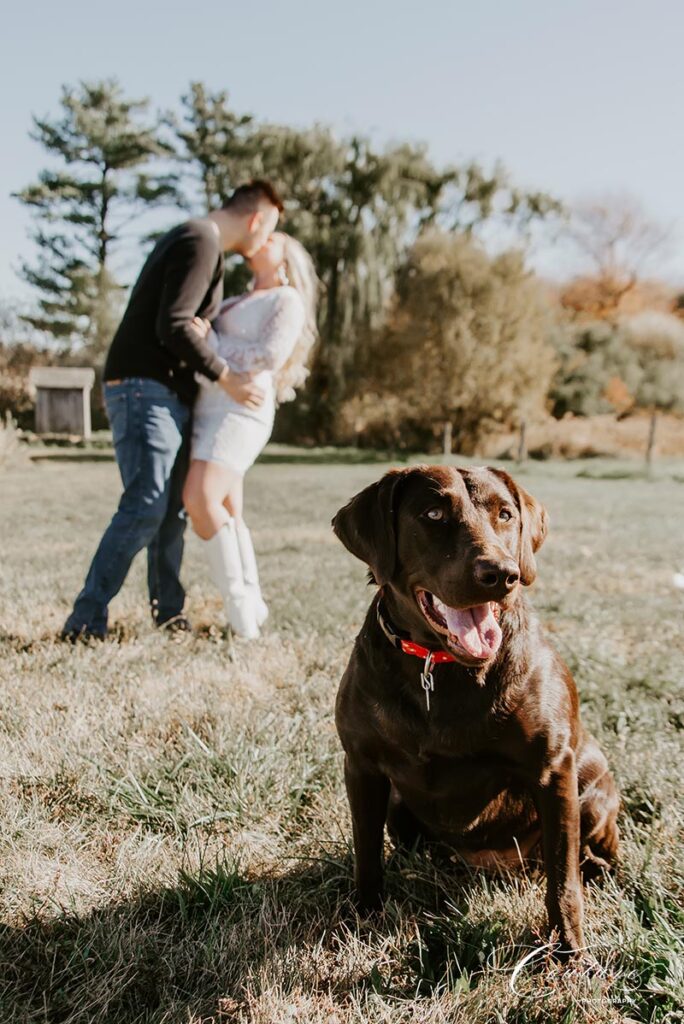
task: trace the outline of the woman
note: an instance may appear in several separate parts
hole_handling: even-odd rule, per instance
[[[243,477],[271,436],[276,404],[294,398],[296,389],[309,375],[305,365],[316,337],[316,309],[317,279],[311,258],[301,244],[284,233],[274,233],[263,247],[248,262],[254,274],[253,290],[224,303],[213,326],[212,342],[234,372],[250,373],[255,383],[265,391],[265,401],[258,407],[236,403],[218,386],[207,383],[201,388],[194,411],[191,463],[184,490],[184,503],[196,533],[202,540],[212,579],[222,594],[230,626],[237,635],[254,639],[269,613],[260,591],[255,555],[250,532],[243,518]]]

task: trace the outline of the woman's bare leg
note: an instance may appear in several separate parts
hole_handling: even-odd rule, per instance
[[[223,597],[229,624],[237,635],[248,638],[256,638],[259,634],[255,603],[247,587],[238,538],[236,516],[242,512],[242,479],[240,475],[220,465],[195,459],[191,464],[184,491],[184,501],[195,531],[201,539],[211,578]]]
[[[241,521],[243,513],[244,489],[244,478],[233,471],[229,471],[233,477],[230,488],[223,501],[224,509],[237,521]]]
[[[231,468],[200,460],[192,460],[187,476],[183,494],[184,504],[195,531],[201,539],[208,540],[216,534],[220,528],[228,522],[230,514],[237,519],[242,518],[243,494],[243,477]]]
[[[195,531],[201,539],[207,541],[216,536],[221,527],[232,519],[239,550],[245,587],[253,602],[258,626],[264,625],[269,613],[261,592],[256,556],[250,532],[243,518],[243,477],[231,470],[211,463],[194,460],[187,477],[184,495],[185,506]]]

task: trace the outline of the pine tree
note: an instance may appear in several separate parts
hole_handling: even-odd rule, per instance
[[[240,115],[231,110],[228,103],[228,93],[224,91],[210,93],[201,82],[191,82],[189,91],[181,99],[183,110],[182,121],[172,121],[181,149],[177,156],[186,175],[192,179],[191,189],[194,194],[186,198],[186,204],[195,207],[199,206],[203,215],[219,207],[232,190],[250,176],[250,166],[253,156],[253,118],[249,115]],[[180,188],[181,178],[179,174],[177,181]]]
[[[113,275],[110,259],[124,228],[148,207],[174,195],[170,179],[147,173],[150,160],[170,152],[159,139],[158,124],[147,120],[148,100],[127,100],[115,79],[62,88],[60,115],[55,118],[34,118],[33,137],[59,165],[42,171],[38,180],[15,195],[34,212],[36,224],[33,237],[39,249],[36,263],[22,265],[22,275],[37,292],[37,314],[26,318],[33,326],[69,346],[76,342],[82,342],[97,356],[108,344],[120,310],[122,292]]]
[[[175,160],[178,169],[173,178],[177,204],[196,215],[203,215],[220,207],[234,189],[259,173],[258,161],[255,162],[255,125],[251,115],[237,113],[230,108],[227,91],[210,92],[202,82],[191,82],[188,92],[181,97],[182,115],[180,119],[172,115],[168,121],[175,136]],[[225,294],[237,294],[245,290],[252,275],[243,261],[229,259],[226,265]]]

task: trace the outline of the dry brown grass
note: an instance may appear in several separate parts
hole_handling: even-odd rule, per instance
[[[20,443],[16,424],[9,413],[5,413],[4,417],[0,417],[0,472],[10,466],[25,465],[27,461],[27,455]]]
[[[650,415],[644,412],[621,419],[608,414],[589,417],[568,416],[561,420],[549,418],[543,422],[531,425],[527,432],[527,448],[532,453],[540,453],[547,457],[575,459],[600,456],[635,460],[635,467],[645,459],[649,433]],[[679,416],[660,413],[657,420],[655,453],[656,459],[684,459],[684,419]],[[490,437],[481,449],[490,457],[499,457],[503,452],[517,453],[518,437],[514,432]]]
[[[351,885],[350,828],[332,712],[336,685],[369,596],[362,568],[337,544],[327,526],[331,515],[354,491],[380,474],[383,466],[261,465],[248,485],[248,509],[273,615],[268,632],[259,646],[229,645],[217,627],[220,605],[204,577],[197,544],[189,538],[185,572],[197,636],[177,645],[154,633],[147,619],[142,559],[112,607],[113,640],[73,649],[54,640],[119,491],[113,464],[43,465],[4,473],[0,526],[1,841],[0,1019],[19,1022],[327,1022],[412,1022],[676,1021],[682,997],[681,753],[683,664],[682,595],[671,587],[671,573],[684,562],[681,530],[684,488],[676,479],[582,479],[567,465],[530,466],[523,473],[524,485],[548,503],[553,525],[534,598],[579,682],[585,718],[606,749],[624,794],[624,858],[616,878],[587,894],[587,936],[602,969],[590,978],[544,959],[511,982],[513,969],[543,933],[543,880],[533,875],[500,880],[438,868],[421,857],[390,861],[385,913],[363,923],[348,900]]]

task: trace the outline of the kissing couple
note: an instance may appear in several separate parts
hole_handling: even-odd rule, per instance
[[[223,597],[229,626],[237,636],[255,639],[269,612],[261,594],[252,537],[243,517],[243,477],[270,438],[277,404],[292,399],[307,375],[307,362],[316,338],[317,277],[310,255],[296,239],[275,230],[284,205],[270,182],[256,180],[237,188],[220,209],[176,226],[157,242],[141,270],[108,353],[104,370],[104,398],[124,490],[117,509],[98,546],[85,581],[60,635],[67,640],[106,637],[109,602],[120,591],[136,553],[147,547],[149,601],[155,625],[172,632],[191,629],[184,614],[185,592],[179,577],[184,545],[185,509],[202,543],[211,577]],[[253,273],[252,288],[242,295],[223,301],[224,253],[241,253]]]

